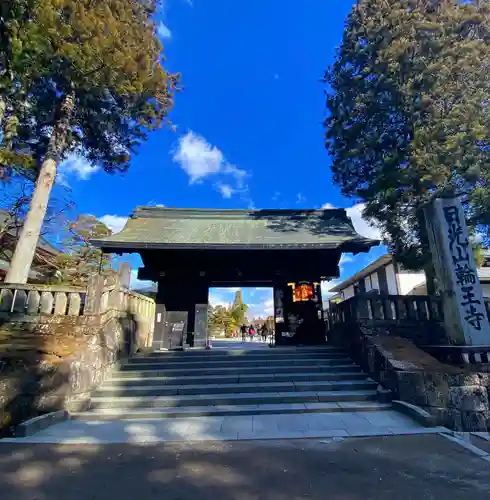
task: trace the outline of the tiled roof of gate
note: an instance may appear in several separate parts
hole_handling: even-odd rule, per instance
[[[105,250],[130,249],[198,248],[233,249],[263,249],[326,248],[337,248],[343,251],[357,252],[368,251],[370,247],[377,245],[379,241],[365,238],[356,233],[351,220],[344,209],[312,210],[236,210],[184,209],[145,207],[138,207],[130,217],[122,231],[106,238],[92,241],[95,245]]]

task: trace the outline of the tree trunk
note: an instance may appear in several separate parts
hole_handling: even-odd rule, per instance
[[[51,191],[56,177],[57,163],[65,148],[66,139],[74,106],[74,93],[65,95],[60,107],[59,117],[54,127],[50,140],[47,155],[41,166],[35,188],[23,226],[5,279],[5,283],[23,284],[27,283],[29,271],[35,254],[38,241],[48,204]]]
[[[0,98],[0,127],[2,127],[3,122],[5,114],[6,108],[6,104],[5,100],[1,95]]]

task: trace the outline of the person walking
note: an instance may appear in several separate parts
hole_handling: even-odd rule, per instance
[[[240,328],[241,335],[242,339],[242,342],[245,342],[246,339],[247,327],[245,324],[242,324]]]
[[[252,341],[254,340],[255,330],[254,326],[252,324],[249,328],[249,335],[250,341]]]
[[[268,330],[266,323],[264,323],[261,328],[261,334],[263,342],[267,342]]]

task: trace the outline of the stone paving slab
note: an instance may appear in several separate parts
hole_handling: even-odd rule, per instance
[[[133,500],[196,500],[327,500],[488,500],[490,488],[490,468],[488,463],[457,444],[437,435],[396,436],[369,438],[346,438],[337,430],[337,436],[320,440],[282,440],[155,444],[146,446],[130,444],[95,445],[33,445],[0,441],[0,480],[2,500]]]
[[[312,413],[196,417],[161,419],[156,418],[125,420],[97,421],[67,421],[53,426],[29,437],[5,439],[0,442],[49,443],[131,443],[185,441],[203,441],[214,440],[218,441],[252,439],[294,439],[310,437],[325,438],[340,436],[374,436],[413,433],[435,433],[445,431],[444,427],[428,429],[393,411],[380,411],[378,412],[337,412],[324,414]]]

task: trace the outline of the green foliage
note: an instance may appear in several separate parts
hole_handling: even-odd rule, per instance
[[[78,286],[86,285],[90,276],[97,273],[106,274],[110,274],[114,272],[110,265],[110,256],[103,254],[101,250],[92,246],[89,242],[93,239],[102,238],[111,234],[111,231],[101,222],[91,215],[80,215],[74,223],[70,224],[68,229],[69,235],[64,244],[64,253],[58,255],[52,264],[56,270],[52,273],[50,281],[54,283],[60,283]]]
[[[479,268],[483,267],[486,259],[485,258],[485,251],[484,247],[480,244],[475,244],[473,247],[473,251],[476,264],[478,268]]]
[[[209,330],[224,331],[227,337],[231,337],[234,331],[235,333],[245,321],[246,317],[246,313],[248,309],[248,305],[244,304],[241,290],[236,292],[233,304],[227,307],[222,305],[218,305],[215,307],[210,307],[208,311],[208,326]]]
[[[477,231],[490,222],[490,107],[488,103],[488,62],[490,58],[490,4],[487,0],[462,2],[455,0],[428,1],[424,0],[359,0],[347,20],[342,42],[333,65],[326,71],[328,117],[326,121],[326,144],[331,156],[334,182],[341,187],[343,194],[366,203],[365,215],[381,229],[397,259],[407,268],[419,269],[427,265],[430,258],[422,212],[424,204],[437,196],[462,195],[471,227]]]
[[[5,168],[38,168],[46,157],[57,159],[71,152],[80,153],[109,172],[124,171],[128,166],[130,156],[146,138],[148,131],[161,126],[171,105],[178,78],[163,69],[162,47],[157,37],[154,19],[156,0],[12,0],[1,3],[0,40],[0,111],[0,125],[3,131],[0,159]],[[60,116],[60,110],[69,95],[74,98],[74,107],[69,126],[57,144],[48,144],[51,133]],[[5,132],[8,122],[13,133],[7,138]]]
[[[208,328],[212,331],[216,331],[227,332],[229,328],[232,319],[230,314],[231,308],[220,305],[215,306],[217,307],[210,307],[208,319]]]

